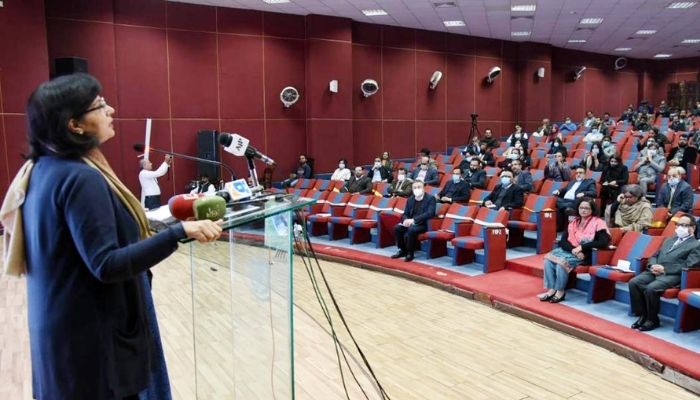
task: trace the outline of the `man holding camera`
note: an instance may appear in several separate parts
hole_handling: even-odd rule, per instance
[[[141,201],[142,206],[148,210],[154,209],[161,206],[160,190],[157,179],[158,178],[166,174],[172,162],[172,155],[166,154],[164,160],[157,170],[153,171],[153,166],[150,160],[143,158],[145,159],[140,160],[141,171],[139,173],[139,180],[142,188]]]

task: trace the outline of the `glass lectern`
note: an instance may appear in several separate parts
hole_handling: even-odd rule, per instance
[[[192,241],[188,243],[191,270],[194,366],[194,385],[197,399],[294,399],[292,242],[293,234],[293,212],[314,201],[288,196],[272,199],[236,205],[226,216],[222,239],[215,243],[203,244]]]

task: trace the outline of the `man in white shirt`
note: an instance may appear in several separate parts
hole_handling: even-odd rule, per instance
[[[139,181],[142,187],[141,200],[141,204],[148,210],[157,208],[161,206],[161,201],[160,196],[161,192],[158,183],[157,178],[158,178],[166,174],[172,162],[172,156],[168,154],[165,157],[164,161],[157,170],[153,171],[153,166],[150,160],[143,159],[140,161],[141,169],[139,173]]]

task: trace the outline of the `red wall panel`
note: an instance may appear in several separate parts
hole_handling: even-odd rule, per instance
[[[382,79],[379,83],[379,89],[383,94],[383,117],[386,119],[414,119],[416,114],[416,106],[415,67],[416,63],[415,56],[415,51],[409,50],[390,48],[384,47],[382,51],[383,52],[382,73]]]
[[[446,121],[446,142],[447,146],[462,146],[466,145],[470,131],[471,127],[471,122],[457,121]],[[483,135],[484,127],[479,127]]]
[[[166,34],[164,30],[152,28],[144,28],[118,25],[114,27],[115,35],[118,101],[119,107],[116,114],[121,118],[139,118],[143,117],[160,118],[166,118],[170,117],[168,93],[168,71]],[[148,54],[148,59],[144,61],[143,54]]]
[[[264,118],[264,107],[263,90],[264,86],[263,39],[259,36],[219,35],[218,46],[218,54],[220,82],[221,114],[222,118]]]
[[[420,121],[420,120],[416,122],[416,146],[419,151],[422,148],[427,148],[431,150],[431,152],[443,152],[446,147],[446,121]]]
[[[590,69],[585,72],[584,77],[585,91],[584,95],[585,97],[586,111],[591,110],[596,115],[600,115],[604,112],[603,107],[603,98],[606,94],[604,90],[602,79],[602,71]]]
[[[383,122],[383,148],[390,152],[393,158],[399,158],[414,157],[421,146],[417,148],[416,139],[416,125],[415,121],[397,121],[387,120]]]
[[[446,116],[446,89],[445,82],[441,80],[435,90],[429,90],[429,81],[432,75],[436,70],[445,73],[446,62],[444,53],[416,51],[416,75],[415,79],[416,91],[416,115],[417,119],[445,120]]]
[[[171,106],[173,118],[217,118],[219,114],[218,103],[217,57],[216,34],[199,32],[170,30],[168,34],[168,40]]]
[[[10,169],[7,162],[6,145],[8,141],[4,131],[4,118],[2,114],[0,114],[0,166],[2,167],[0,173],[0,195],[3,199],[9,184],[10,180],[14,177],[15,169]]]
[[[376,157],[384,151],[390,151],[390,156],[397,157],[392,151],[394,145],[389,142],[384,142],[382,125],[382,121],[355,120],[353,123],[353,158],[344,153],[340,153],[340,158],[347,158],[352,165],[364,165],[368,164]]]
[[[417,50],[421,50],[437,52],[445,52],[447,47],[446,34],[443,32],[428,31],[422,30],[417,30],[415,36],[415,46]]]
[[[283,118],[302,119],[306,117],[306,104],[308,100],[305,88],[305,42],[298,40],[271,38],[265,37],[264,44],[265,110],[267,118]],[[285,108],[280,100],[280,93],[286,86],[294,86],[299,92],[300,96],[299,101],[290,108]]]
[[[307,129],[308,150],[309,154],[315,158],[315,171],[333,171],[337,166],[337,162],[340,157],[350,160],[354,160],[354,156],[352,152],[354,140],[353,133],[353,120],[315,120],[313,119],[308,122]]]
[[[622,73],[619,75],[620,81],[619,91],[620,93],[619,102],[616,109],[609,111],[616,114],[622,111],[630,104],[637,104],[638,100],[639,82],[639,74],[633,73]]]
[[[203,31],[212,32],[216,31],[216,8],[208,6],[173,2],[167,2],[167,27],[173,29],[177,29]]]
[[[197,155],[196,135],[198,130],[209,129],[219,129],[218,120],[214,119],[186,120],[178,120],[174,119],[172,122],[172,147],[175,152],[193,155]],[[174,163],[172,170],[172,178],[174,187],[178,192],[183,190],[185,186],[190,180],[198,178],[197,173],[197,166],[195,162],[187,160],[179,160]]]
[[[118,24],[122,24],[142,26],[147,26],[163,28],[166,26],[166,7],[167,3],[160,0],[114,0],[114,22]]]
[[[274,173],[274,179],[279,180],[286,179],[291,171],[296,169],[298,162],[299,155],[307,152],[306,127],[306,121],[302,120],[268,120],[266,128],[266,138],[268,153],[277,163],[278,166]],[[308,153],[307,156],[314,157],[317,155]],[[315,172],[324,172],[316,170]]]
[[[264,13],[263,18],[263,29],[266,36],[293,38],[302,39],[305,37],[305,20],[303,16],[297,15],[270,13]]]
[[[352,85],[352,43],[311,39],[307,41],[306,92],[309,118],[352,118],[352,99],[354,91]],[[329,82],[334,79],[339,80],[339,93],[332,93],[329,89]]]
[[[500,98],[501,102],[500,107],[500,113],[498,119],[504,121],[513,121],[524,118],[518,114],[519,104],[522,100],[522,91],[518,90],[519,86],[519,79],[517,65],[517,61],[510,59],[505,59],[501,61],[502,74],[496,79],[500,81],[501,87]],[[543,98],[548,98],[548,93],[543,93]]]
[[[447,103],[446,108],[447,120],[469,120],[471,113],[475,111],[475,87],[476,83],[475,68],[475,58],[471,56],[465,56],[453,54],[447,54],[445,72],[441,84],[446,92]]]
[[[353,45],[352,52],[352,86],[348,89],[351,95],[353,106],[353,117],[356,119],[382,119],[383,86],[382,79],[382,56],[381,47],[360,45]],[[366,79],[375,79],[379,84],[380,90],[373,96],[366,98],[362,95],[360,90],[361,84]]]
[[[276,155],[269,152],[265,139],[265,123],[263,119],[257,120],[221,120],[221,132],[236,133],[250,140],[250,146],[252,146],[264,154],[268,155],[278,163]],[[221,155],[222,162],[233,168],[238,178],[248,177],[248,172],[247,159],[244,157],[239,157],[222,150]],[[262,179],[265,164],[256,159],[255,164],[259,179]],[[228,172],[222,171],[223,176],[229,181]]]
[[[382,29],[381,25],[362,23],[353,21],[352,26],[352,42],[355,44],[361,44],[377,46],[381,46],[382,40]]]
[[[382,26],[382,45],[386,47],[402,48],[407,49],[415,49],[415,41],[416,31],[412,29],[390,26]]]
[[[476,57],[475,62],[475,94],[475,109],[478,114],[481,121],[499,121],[501,112],[501,96],[503,77],[499,76],[492,84],[487,83],[485,78],[492,67],[496,66],[501,64],[500,60]]]
[[[221,7],[217,9],[218,25],[219,32],[244,34],[249,35],[262,35],[262,29],[263,13],[255,10],[244,10]]]
[[[346,18],[315,15],[309,15],[306,19],[306,38],[311,39],[316,38],[350,42],[352,41],[352,20]]]
[[[106,0],[45,0],[46,14],[49,17],[56,17],[90,21],[113,22],[113,2]]]
[[[25,160],[23,159],[22,155],[28,154],[29,149],[25,138],[27,132],[25,115],[4,114],[4,129],[7,134],[6,151],[6,155],[10,171],[10,177],[13,177]]]

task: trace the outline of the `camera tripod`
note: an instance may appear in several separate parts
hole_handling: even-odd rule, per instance
[[[481,138],[481,133],[478,127],[478,123],[477,121],[478,115],[476,114],[471,114],[471,126],[469,134],[467,140],[467,144],[471,144],[473,137]]]

